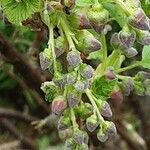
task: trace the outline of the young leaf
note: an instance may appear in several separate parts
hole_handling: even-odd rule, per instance
[[[17,2],[16,0],[2,0],[2,8],[4,12],[4,13],[7,17],[10,22],[18,25],[19,23],[20,25],[21,21],[25,20],[30,17],[31,17],[31,15],[39,10],[39,6],[40,0],[22,0]]]
[[[108,80],[103,76],[104,77],[99,77],[94,80],[92,86],[92,91],[95,97],[102,100],[105,100],[110,97],[110,95],[115,86],[117,81],[116,79],[112,80]]]
[[[142,53],[142,57],[141,66],[143,66],[145,68],[150,69],[150,46],[145,46]]]

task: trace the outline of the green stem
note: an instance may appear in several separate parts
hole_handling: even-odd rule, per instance
[[[54,38],[53,25],[54,24],[50,23],[49,30],[49,35],[48,48],[51,49],[52,53],[53,61],[54,71],[54,75],[57,71],[56,58],[55,50],[54,45]]]
[[[117,50],[114,50],[110,56],[107,66],[114,66],[114,64],[117,58],[119,57],[120,58],[121,53],[120,49],[115,49]]]
[[[106,38],[104,34],[100,37],[100,40],[102,44],[102,45],[103,59],[101,60],[105,61],[107,58],[107,51]]]
[[[61,25],[67,39],[69,44],[69,49],[71,50],[75,49],[74,50],[76,49],[74,43],[72,39],[72,34],[68,26],[65,22],[64,19],[61,19],[60,22]]]
[[[140,61],[137,61],[136,63],[126,67],[122,68],[119,69],[115,71],[116,73],[120,73],[134,68],[139,66],[140,65]]]
[[[85,92],[88,97],[96,112],[100,122],[104,122],[104,119],[101,115],[99,110],[95,102],[92,94],[90,90],[88,89],[87,88],[86,92]]]
[[[73,129],[74,131],[77,127],[78,129],[78,125],[77,125],[75,116],[73,108],[70,108],[71,114],[71,122],[72,120]]]
[[[114,1],[124,12],[127,16],[130,16],[131,12],[124,2],[122,1],[124,0],[114,0]]]

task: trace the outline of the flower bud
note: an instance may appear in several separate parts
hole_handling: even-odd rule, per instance
[[[70,51],[67,55],[67,60],[70,66],[75,67],[77,67],[82,61],[80,56],[80,52],[76,51],[77,50],[74,50]]]
[[[102,116],[110,118],[111,116],[112,118],[112,112],[109,104],[105,101],[101,102],[101,105],[99,107],[100,112]]]
[[[123,96],[121,91],[119,90],[115,90],[117,91],[113,91],[111,94],[111,99],[115,100],[120,103],[122,103],[123,99]]]
[[[74,107],[78,102],[80,98],[80,94],[75,90],[71,91],[70,90],[67,94],[67,100],[69,107]]]
[[[86,119],[93,114],[93,106],[91,104],[87,103],[83,103],[77,107],[76,110],[77,115],[81,117],[82,119]]]
[[[136,11],[128,18],[128,22],[132,27],[142,30],[149,30],[150,28],[149,21],[146,15],[142,9],[143,8],[140,8],[136,9]]]
[[[120,45],[121,43],[119,38],[119,34],[118,33],[114,33],[111,38],[110,42],[114,49],[117,49]]]
[[[70,125],[71,127],[71,121],[69,117],[61,116],[59,120],[58,121],[57,129],[60,130],[64,130],[68,128]]]
[[[65,86],[67,82],[66,81],[65,75],[61,74],[62,73],[57,73],[53,79],[53,82],[61,89],[63,89]]]
[[[66,79],[68,84],[74,84],[77,80],[77,76],[76,72],[70,72],[72,73],[68,73],[66,76]]]
[[[83,144],[77,146],[78,148],[78,150],[89,150],[89,149],[88,145],[83,143]]]
[[[96,32],[101,33],[102,30],[100,29],[104,28],[104,27],[108,20],[109,16],[109,12],[105,9],[103,7],[101,4],[95,4],[91,7],[93,8],[90,8],[87,15],[89,19],[92,26]]]
[[[78,40],[78,44],[76,45],[77,49],[83,53],[88,54],[91,52],[93,52],[101,49],[102,45],[101,44],[90,32],[86,30],[83,30],[81,31],[76,34],[76,39]]]
[[[65,141],[65,146],[66,150],[72,150],[76,148],[76,144],[73,138],[70,138]]]
[[[150,79],[150,73],[142,71],[139,71],[135,77],[135,79],[139,81],[143,81],[147,79]]]
[[[93,70],[92,66],[88,65],[84,65],[83,67],[82,65],[81,72],[82,77],[86,78],[84,79],[88,79],[92,78],[92,77],[94,73],[94,68]]]
[[[89,85],[89,81],[87,80],[81,80],[77,81],[74,85],[75,89],[80,92],[82,92],[87,89]]]
[[[150,96],[150,79],[146,79],[143,84],[144,84],[145,90],[145,94],[149,96]]]
[[[135,41],[136,36],[135,32],[130,31],[127,29],[123,30],[119,32],[119,37],[121,44],[121,48],[123,49],[127,49],[133,46],[133,45]]]
[[[112,68],[108,68],[105,73],[105,75],[106,79],[110,80],[114,80],[116,77],[116,76]]]
[[[73,137],[73,138],[77,144],[83,144],[84,143],[87,144],[88,135],[87,134],[85,131],[82,131],[78,129],[78,130],[75,131]],[[86,142],[87,143],[85,143],[85,142]]]
[[[131,58],[137,55],[138,53],[136,49],[132,47],[130,48],[125,51],[124,50],[124,54],[127,56],[125,57]]]
[[[73,133],[73,132],[72,128],[68,128],[64,130],[59,130],[58,134],[59,134],[60,139],[64,140],[71,137]]]
[[[66,102],[64,98],[65,97],[59,96],[57,97],[53,100],[51,109],[54,114],[59,115],[64,111],[66,107],[67,107]]]
[[[107,138],[108,140],[108,135],[103,133],[102,131],[101,133],[101,128],[97,134],[97,137],[100,142],[106,142]]]
[[[48,69],[52,64],[51,57],[51,53],[50,49],[47,49],[47,47],[44,51],[39,54],[40,64],[41,69],[44,70]]]
[[[98,120],[96,115],[92,115],[86,119],[86,125],[87,129],[91,132],[93,132],[98,126],[99,125]]]
[[[76,13],[72,13],[69,15],[69,19],[70,27],[77,29],[90,29],[91,27],[91,25],[87,17],[84,13],[78,12],[74,12]]]
[[[61,56],[64,52],[64,37],[60,36],[56,39],[55,40],[55,51],[56,57],[57,57]]]
[[[121,84],[119,85],[122,91],[125,96],[129,96],[131,91],[133,90],[133,80],[130,78],[123,80]]]
[[[148,31],[139,31],[138,34],[137,40],[140,44],[145,45],[150,45],[150,32]]]
[[[142,96],[146,95],[145,94],[145,88],[143,82],[139,81],[134,81],[134,91],[137,95]]]
[[[109,122],[109,126],[107,127],[105,132],[109,135],[112,136],[116,136],[117,134],[117,130],[115,124],[113,122]]]

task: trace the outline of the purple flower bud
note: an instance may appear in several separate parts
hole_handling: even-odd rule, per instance
[[[110,42],[112,46],[116,49],[119,47],[121,42],[120,41],[118,33],[114,33],[111,38]]]
[[[52,106],[51,109],[54,114],[59,115],[63,112],[66,108],[67,107],[66,102],[64,98],[65,97],[60,96],[56,97],[52,102]]]
[[[125,96],[129,96],[131,91],[133,91],[133,86],[134,88],[133,84],[133,80],[130,78],[123,80],[121,84],[119,85],[122,91]]]
[[[148,31],[139,31],[138,34],[137,40],[140,44],[145,45],[150,45],[150,32]]]
[[[136,11],[132,14],[134,15],[132,15],[128,18],[128,22],[132,27],[142,30],[149,30],[150,28],[149,21],[146,15],[142,9],[143,8],[140,8],[136,9]]]
[[[76,72],[70,72],[72,73],[68,73],[66,76],[66,79],[68,84],[74,84],[77,80],[77,76]]]
[[[102,115],[102,116],[110,118],[111,116],[112,118],[112,112],[109,104],[105,101],[104,100],[101,104],[100,108],[100,112]]]
[[[80,130],[76,130],[74,133],[73,138],[77,144],[81,144],[85,142],[87,142],[84,144],[88,144],[87,143],[88,136],[86,132],[85,134],[85,132]]]
[[[122,31],[119,32],[119,37],[121,44],[121,48],[123,49],[127,49],[133,46],[133,45],[135,41],[136,36],[135,32],[127,31],[122,30]]]
[[[79,32],[76,34],[76,39],[78,40],[78,44],[76,45],[77,49],[83,53],[88,54],[91,52],[93,52],[101,49],[102,45],[101,44],[90,32],[86,30],[83,30]]]
[[[123,96],[121,91],[119,90],[115,90],[117,91],[113,91],[111,94],[111,99],[115,100],[120,103],[122,103],[123,99]]]
[[[84,13],[78,12],[74,12],[76,13],[71,13],[68,18],[69,18],[69,22],[71,27],[77,29],[75,28],[80,29],[90,29],[91,27],[91,25],[87,17]]]
[[[52,65],[52,61],[48,58],[45,56],[43,52],[42,51],[39,55],[40,62],[40,66],[42,70],[46,70],[47,69]]]
[[[60,36],[56,39],[55,40],[55,51],[56,57],[57,57],[61,56],[64,52],[64,37]]]
[[[97,132],[97,137],[100,142],[106,142],[108,138],[108,135],[103,133],[99,130],[98,134]]]
[[[86,126],[89,131],[92,132],[98,127],[99,123],[96,115],[93,115],[89,117],[86,119]]]
[[[67,82],[65,76],[65,75],[58,73],[57,73],[53,79],[53,82],[61,89],[63,89],[65,86]]]
[[[87,89],[89,85],[89,81],[87,80],[79,80],[81,81],[77,81],[74,85],[75,89],[80,92],[82,92]]]
[[[107,69],[105,73],[105,77],[109,80],[113,80],[117,77],[116,76],[113,70],[113,69],[109,68],[110,69]]]
[[[92,77],[94,73],[94,69],[89,65],[85,65],[87,66],[83,66],[81,69],[81,74],[85,79],[89,79],[92,78]]]
[[[74,92],[71,93],[70,91],[68,94],[67,92],[67,99],[69,107],[73,107],[78,103],[79,99],[79,93],[78,95],[76,91],[76,93]]]
[[[117,134],[117,130],[115,124],[112,122],[110,122],[108,128],[106,129],[106,133],[111,136],[116,136]]]
[[[132,47],[130,48],[125,51],[124,50],[124,54],[127,56],[125,57],[131,58],[137,55],[138,53],[136,49]]]
[[[75,67],[77,67],[82,61],[80,56],[80,52],[76,51],[77,50],[74,50],[70,51],[67,55],[67,60],[70,66]]]

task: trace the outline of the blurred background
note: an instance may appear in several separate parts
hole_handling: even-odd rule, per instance
[[[46,46],[47,40],[47,30],[39,18],[39,14],[35,14],[34,19],[23,22],[24,27],[14,27],[5,17],[0,11],[0,150],[30,149],[48,150],[58,150],[63,149],[63,142],[59,137],[55,126],[53,117],[49,116],[50,112],[50,104],[44,100],[44,94],[40,89],[41,83],[47,80],[51,80],[51,77],[49,73],[40,69],[39,64],[39,52],[43,50]],[[143,150],[150,149],[150,97],[144,97],[136,96],[132,92],[130,96],[125,98],[122,104],[118,104],[114,101],[110,101],[111,107],[113,111],[113,117],[112,119],[116,125],[118,133],[117,137],[110,140],[105,143],[101,143],[96,140],[95,134],[91,135],[90,149],[93,150]],[[142,6],[149,17],[150,15],[150,4],[145,5],[145,1],[142,1]],[[140,69],[133,70],[127,73],[132,76],[137,73]],[[120,30],[119,26],[116,26],[116,22],[112,22],[113,30]],[[96,61],[86,62],[95,65]],[[107,38],[108,42],[112,32],[110,32]],[[129,61],[125,63],[130,63],[130,59]]]

